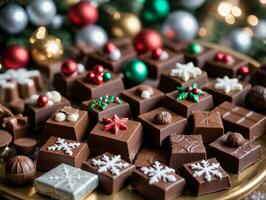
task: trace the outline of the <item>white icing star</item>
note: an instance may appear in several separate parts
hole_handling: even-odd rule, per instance
[[[202,74],[202,72],[200,68],[193,66],[195,65],[191,62],[190,62],[186,64],[177,63],[175,68],[172,69],[170,73],[170,76],[181,78],[183,81],[187,81],[191,78],[194,78]]]
[[[222,90],[226,93],[228,93],[232,91],[241,91],[243,89],[243,85],[238,82],[240,81],[236,78],[232,78],[231,80],[228,76],[224,76],[223,78],[217,78],[216,81],[214,88],[218,90]]]

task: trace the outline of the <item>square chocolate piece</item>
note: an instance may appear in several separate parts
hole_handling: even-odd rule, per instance
[[[156,161],[147,167],[143,167],[134,171],[131,180],[131,184],[134,190],[135,190],[147,198],[153,200],[167,200],[174,199],[183,194],[186,185],[186,181],[181,177],[176,174],[174,169],[168,167],[168,166]]]
[[[169,161],[169,157],[167,152],[165,149],[161,148],[156,148],[144,147],[142,148],[141,148],[136,157],[135,162],[134,160],[134,165],[138,168],[150,166],[152,164],[156,161],[158,161],[163,164],[168,165]]]
[[[189,188],[194,194],[198,196],[215,192],[226,189],[229,189],[231,185],[230,183],[229,176],[220,165],[220,164],[215,158],[211,158],[213,159],[204,160],[188,163],[183,165],[181,170],[181,174],[186,180],[189,186]]]
[[[124,91],[121,94],[121,98],[128,102],[133,115],[135,117],[146,112],[147,112],[160,106],[164,98],[164,93],[163,93],[157,89],[153,88],[152,87],[147,85],[142,84]]]
[[[220,113],[216,111],[212,111],[210,112],[193,112],[192,116],[193,124],[193,134],[200,134],[202,137],[204,143],[207,144],[215,140],[224,134],[224,129],[222,119]]]
[[[89,136],[88,143],[91,147],[92,154],[97,155],[102,154],[106,152],[109,152],[113,154],[120,155],[125,161],[132,162],[140,148],[143,140],[143,131],[141,123],[135,121],[129,120],[126,118],[119,118],[116,114],[111,118],[105,118],[101,119],[91,131]]]
[[[126,186],[127,182],[129,178],[132,174],[135,169],[135,166],[123,160],[120,155],[109,154],[108,152],[94,158],[92,158],[87,161],[83,163],[82,168],[84,170],[98,175],[99,179],[99,186],[101,190],[108,194],[111,194],[117,192],[125,186]]]
[[[169,49],[165,48],[163,48],[161,54],[156,57],[153,56],[153,52],[148,52],[144,54],[139,57],[147,66],[149,71],[149,77],[157,79],[159,78],[162,72],[162,71],[170,69],[174,67],[176,63],[182,63],[184,62],[184,58],[183,54],[179,53],[175,53]]]
[[[208,73],[209,77],[222,77],[227,76],[232,78],[237,76],[239,72],[239,69],[244,66],[248,66],[249,65],[248,61],[234,57],[230,55],[224,54],[220,52],[218,52],[214,58],[214,59],[207,61],[204,67],[204,70]]]
[[[208,156],[211,157],[215,157],[221,164],[223,168],[231,172],[235,173],[239,173],[251,165],[258,161],[261,157],[262,156],[261,145],[254,144],[254,142],[250,142],[249,140],[243,138],[243,136],[239,133],[227,132],[227,133],[216,140],[210,144],[209,143],[208,150]]]
[[[86,132],[89,124],[89,118],[88,113],[89,112],[76,109],[73,108],[69,106],[65,106],[57,111],[50,119],[46,121],[46,123],[44,127],[44,137],[49,140],[50,136],[52,136],[79,141],[85,140],[87,136]]]
[[[208,111],[212,109],[213,107],[213,103],[212,96],[206,92],[201,96],[200,95],[199,100],[198,102],[194,102],[189,100],[185,100],[177,101],[176,99],[178,92],[179,91],[174,91],[170,93],[168,93],[166,94],[164,102],[164,105],[175,112],[187,118],[194,112],[192,111]]]
[[[94,98],[98,98],[105,95],[119,95],[122,90],[123,92],[124,88],[124,87],[122,79],[117,75],[111,72],[110,73],[112,77],[111,80],[104,81],[102,84],[97,84],[93,82],[88,80],[87,77],[82,78],[77,80],[75,86],[75,95],[82,100],[86,100]]]
[[[219,111],[222,117],[224,126],[226,132],[229,131],[237,132],[241,133],[244,137],[250,140],[255,140],[264,134],[265,134],[266,130],[266,116],[247,109],[242,107],[239,107],[231,103],[226,101],[214,109],[217,111]]]
[[[183,134],[187,127],[187,119],[163,107],[161,107],[156,109],[138,116],[138,120],[141,122],[145,132],[145,136],[147,140],[147,141],[152,142],[158,146],[161,146],[167,137],[172,134]]]
[[[192,62],[185,64],[177,63],[176,66],[169,70],[163,71],[160,80],[159,84],[158,89],[166,93],[169,92],[173,91],[178,87],[187,87],[191,85],[193,83],[197,83],[199,87],[203,87],[208,81],[208,76],[206,72],[197,67],[194,67],[194,64]],[[189,73],[187,72],[190,71]]]
[[[182,135],[172,134],[170,137],[170,142],[171,154],[169,164],[169,166],[177,170],[181,168],[182,165],[188,163],[201,160],[206,158],[206,151],[204,146],[203,143],[201,135]]]
[[[54,80],[54,76],[61,71],[61,69],[62,61],[57,61],[59,62],[53,62],[46,65],[39,65],[38,67],[43,74],[48,78],[48,80],[52,82]]]
[[[244,105],[246,96],[250,89],[251,89],[251,85],[245,82],[240,81],[239,82],[237,78],[231,79],[227,77],[223,77],[225,78],[217,78],[217,80],[212,81],[207,84],[204,88],[204,90],[211,94],[213,97],[214,105],[218,105],[224,102],[225,101],[227,101],[239,106]]]
[[[90,67],[96,65],[102,65],[109,69],[110,70],[116,73],[123,71],[125,65],[127,61],[136,58],[137,54],[134,48],[131,43],[125,42],[109,42],[102,49],[88,55],[88,65],[86,66]]]
[[[46,171],[51,169],[63,163],[76,167],[80,168],[81,167],[83,162],[87,160],[89,156],[89,148],[87,144],[88,143],[83,143],[72,140],[63,139],[61,138],[51,136],[49,139],[41,148],[39,152],[39,154],[37,162],[37,167],[38,169]]]
[[[115,114],[121,117],[130,117],[131,113],[129,104],[123,101],[118,97],[112,95],[108,96],[107,95],[97,99],[93,99],[88,101],[83,101],[82,104],[82,108],[88,111],[90,116],[93,121],[97,123],[99,121],[103,118],[111,117]]]
[[[44,95],[36,95],[31,96],[29,101],[25,106],[24,114],[29,117],[30,121],[31,124],[36,128],[38,128],[44,125],[47,120],[60,108],[64,107],[65,106],[70,106],[70,102],[64,97],[60,95],[61,94],[55,91],[50,91],[52,92],[48,92]],[[45,105],[42,101],[38,103],[38,97],[42,96],[46,99],[48,99],[48,102],[44,102],[46,103]]]

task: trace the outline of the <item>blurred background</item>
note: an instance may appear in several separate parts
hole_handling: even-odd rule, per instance
[[[38,59],[31,51],[34,62],[42,63],[50,59],[57,58],[63,54],[63,47],[67,48],[81,44],[87,44],[97,47],[102,45],[108,38],[134,37],[143,27],[147,27],[157,30],[166,38],[177,41],[190,40],[195,38],[221,44],[230,47],[246,54],[261,62],[266,62],[266,0],[172,0],[94,0],[81,2],[79,0],[0,0],[0,24],[1,32],[0,37],[1,53],[2,63],[7,55],[12,56],[17,49],[10,50],[9,46],[13,44],[17,44],[26,49],[35,48],[39,51],[43,51],[44,46],[51,50],[51,55],[40,61],[40,56]],[[40,38],[43,39],[41,43],[35,41]]]

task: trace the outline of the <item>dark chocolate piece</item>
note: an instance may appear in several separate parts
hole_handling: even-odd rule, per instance
[[[219,112],[211,111],[213,112],[193,112],[192,116],[193,124],[193,134],[200,134],[202,137],[204,143],[207,144],[215,140],[224,134],[224,129],[222,120],[221,116]]]
[[[114,134],[111,128],[109,132],[106,128],[106,124],[99,121],[90,133],[88,143],[91,149],[92,154],[95,155],[104,154],[102,153],[109,152],[117,155],[121,155],[122,158],[127,161],[132,162],[134,159],[141,146],[143,138],[143,132],[141,124],[139,122],[128,120],[125,124],[127,128],[125,129],[118,129]],[[119,125],[114,122],[111,126]]]
[[[60,138],[54,137],[52,136],[41,148],[39,152],[39,154],[37,162],[37,167],[38,169],[47,171],[63,163],[76,167],[80,168],[81,167],[83,162],[87,160],[89,156],[89,148],[87,144],[85,143],[77,142],[73,140],[68,140]]]
[[[246,98],[246,102],[249,108],[265,115],[266,115],[266,88],[262,86],[256,85],[258,86],[255,86],[247,93]]]
[[[53,62],[46,65],[39,65],[38,67],[43,74],[47,77],[49,81],[53,82],[54,78],[57,73],[60,73],[61,69],[62,61],[58,61],[60,62]]]
[[[212,96],[206,92],[201,96],[200,95],[199,100],[198,102],[194,102],[189,100],[184,100],[178,101],[176,100],[178,93],[178,91],[174,91],[170,93],[168,93],[166,94],[164,102],[164,105],[171,110],[172,110],[187,118],[188,117],[194,112],[192,111],[208,111],[212,109],[213,107],[213,103]]]
[[[181,174],[186,180],[189,186],[189,188],[194,194],[198,196],[215,192],[226,189],[229,189],[231,185],[230,183],[229,176],[220,165],[220,163],[214,158],[206,160],[205,160],[188,163],[183,165],[182,169],[181,170]]]
[[[141,148],[136,157],[135,162],[134,160],[134,165],[139,168],[142,167],[149,166],[155,162],[155,161],[159,161],[161,163],[168,165],[169,161],[169,157],[168,154],[165,149],[161,149],[157,147],[157,148],[144,147],[142,148]]]
[[[132,174],[135,168],[135,166],[123,160],[120,155],[116,155],[108,153],[105,153],[101,155],[94,158],[92,158],[87,161],[83,163],[82,168],[84,170],[98,175],[99,179],[99,186],[101,190],[108,194],[111,194],[117,192],[123,188],[127,183],[127,181]]]
[[[163,107],[161,107],[156,109],[138,116],[138,120],[142,123],[145,133],[145,139],[150,142],[148,143],[153,143],[157,145],[157,146],[161,146],[167,137],[172,134],[183,134],[187,126],[187,119]],[[171,123],[167,124],[159,124],[154,122],[154,117],[157,115],[162,113],[166,112],[170,114],[172,119],[171,118]]]
[[[37,144],[37,140],[33,138],[22,138],[15,140],[14,143],[17,153],[24,155],[29,155],[33,153]]]
[[[146,167],[143,167],[134,171],[131,180],[131,184],[134,190],[135,190],[147,198],[153,200],[165,200],[174,199],[183,194],[186,184],[185,180],[181,177],[176,174],[174,169],[170,168],[163,164],[157,161],[154,162],[154,163]]]
[[[19,185],[23,185],[29,183],[30,183],[34,180],[36,172],[36,168],[35,165],[31,159],[25,156],[15,156],[13,157],[7,161],[5,168],[6,178],[14,184]]]
[[[266,87],[266,64],[264,64],[258,68],[254,73],[252,76],[250,81],[253,86],[258,85],[265,87]]]
[[[225,130],[226,131],[230,131],[237,132],[241,133],[244,137],[250,140],[255,140],[264,134],[265,134],[266,128],[266,118],[265,116],[255,112],[242,107],[239,107],[233,104],[228,102],[225,102],[214,109],[217,111],[219,111],[222,117]]]
[[[12,141],[12,137],[7,131],[1,130],[0,131],[0,139],[1,137],[0,142],[0,156],[1,154],[5,149],[11,142]]]
[[[44,137],[47,139],[51,136],[59,137],[72,140],[81,141],[87,137],[87,131],[86,133],[89,123],[89,117],[87,111],[83,111],[81,110],[75,109],[69,106],[65,106],[57,111],[51,118],[46,121],[44,128]]]
[[[204,91],[205,90],[213,96],[214,105],[218,105],[224,102],[225,101],[227,101],[231,102],[236,105],[244,105],[246,95],[251,88],[251,85],[240,81],[239,83],[237,79],[230,79],[227,77],[222,78],[224,79],[217,78],[219,79],[210,82],[204,87]]]
[[[260,159],[261,159],[262,154],[261,149],[261,145],[258,145],[243,138],[241,134],[239,133],[238,133],[229,132],[219,138],[208,146],[208,156],[211,157],[216,157],[219,162],[220,162],[223,168],[231,172],[235,173],[239,173],[248,167],[256,162]]]
[[[172,51],[168,49],[161,49],[161,56],[160,54],[158,58],[156,58],[153,56],[153,52],[148,52],[144,54],[139,57],[147,66],[149,71],[149,77],[157,79],[159,78],[162,72],[162,71],[170,69],[174,67],[176,63],[182,63],[184,62],[184,58],[183,54],[179,53],[180,54],[175,53]]]
[[[204,159],[206,159],[206,151],[204,147],[201,135],[181,135],[174,134],[170,135],[170,142],[171,154],[169,164],[169,166],[175,169],[180,169],[182,165],[188,163]]]
[[[125,100],[125,101],[129,103],[133,116],[137,116],[144,113],[156,108],[160,106],[164,97],[164,94],[160,91],[147,85],[142,84],[124,91],[121,94],[121,98]]]

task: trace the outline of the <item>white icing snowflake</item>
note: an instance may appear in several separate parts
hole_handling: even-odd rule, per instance
[[[72,142],[74,143],[69,143],[65,142],[65,139],[57,138],[56,142],[57,143],[52,146],[48,147],[48,150],[53,151],[64,151],[65,153],[70,155],[71,157],[73,154],[72,150],[81,145],[79,144],[81,143]]]
[[[244,199],[246,200],[266,200],[266,193],[264,193],[259,191],[255,191],[253,192],[248,196]]]
[[[144,174],[149,176],[150,177],[149,182],[149,184],[152,184],[160,181],[161,180],[165,182],[172,182],[176,181],[176,177],[172,174],[170,174],[175,172],[175,170],[166,166],[162,166],[160,162],[156,161],[151,167],[143,167],[140,169]]]
[[[202,72],[200,68],[193,66],[195,65],[191,62],[190,62],[186,64],[177,63],[175,68],[172,69],[170,73],[170,76],[181,78],[183,81],[187,81],[191,78],[194,78],[202,74]]]
[[[199,162],[191,165],[191,167],[193,171],[193,176],[196,177],[204,176],[204,179],[208,182],[210,182],[213,176],[217,177],[221,179],[222,178],[222,174],[219,170],[220,163],[216,163],[208,164],[210,163],[206,160],[203,160]]]
[[[238,82],[240,81],[236,78],[231,78],[231,79],[227,76],[222,77],[224,78],[217,78],[216,81],[214,88],[218,90],[222,90],[226,93],[229,93],[231,91],[241,91],[243,89],[243,85]]]
[[[109,171],[110,172],[114,175],[119,175],[122,169],[128,168],[129,164],[125,162],[121,162],[121,156],[119,155],[117,155],[110,157],[105,154],[99,159],[92,159],[92,163],[94,166],[98,166],[98,172],[101,173]]]

